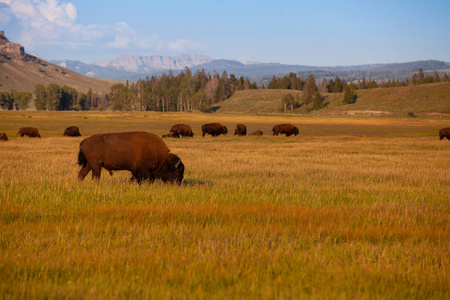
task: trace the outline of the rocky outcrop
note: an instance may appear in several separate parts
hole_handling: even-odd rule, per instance
[[[19,44],[10,42],[6,37],[4,33],[4,31],[0,31],[0,55],[1,55],[6,58],[10,59],[11,58],[24,58],[25,56],[25,51],[24,47]]]

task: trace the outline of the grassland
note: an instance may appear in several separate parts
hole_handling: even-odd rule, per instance
[[[448,126],[449,119],[263,116],[211,114],[0,112],[0,132],[7,132],[11,141],[0,143],[0,295],[5,299],[81,298],[87,299],[134,298],[203,298],[212,299],[235,298],[323,298],[394,299],[405,298],[448,299],[450,295],[450,184],[450,142],[438,140],[437,129]],[[129,172],[103,173],[98,184],[89,179],[78,183],[76,159],[79,142],[87,135],[102,132],[144,130],[160,134],[167,133],[171,125],[179,122],[192,124],[195,134],[194,138],[165,140],[172,152],[180,156],[187,169],[181,187],[159,183],[138,185],[129,182]],[[246,123],[250,131],[261,129],[266,134],[262,137],[200,137],[201,123],[221,121],[231,130],[237,122]],[[298,137],[270,136],[271,126],[282,122],[291,122],[301,129]],[[17,129],[23,126],[37,126],[43,139],[17,138]],[[83,138],[62,138],[63,129],[70,125],[79,125]]]
[[[300,107],[294,110],[295,114],[343,115],[348,114],[371,115],[389,115],[399,117],[406,117],[411,112],[419,116],[424,116],[430,113],[446,114],[446,117],[450,116],[450,82],[445,82],[441,83],[428,84],[413,86],[393,88],[384,88],[361,90],[356,90],[357,99],[354,104],[347,105],[341,104],[344,96],[343,93],[326,93],[322,95],[325,108],[318,111],[308,112],[308,107]],[[224,113],[264,114],[271,113],[278,113],[282,110],[281,100],[283,96],[289,93],[302,96],[302,91],[280,90],[245,90],[234,93],[232,97],[215,105],[217,111]]]

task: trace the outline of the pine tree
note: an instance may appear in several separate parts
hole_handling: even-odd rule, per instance
[[[310,105],[313,101],[313,98],[316,91],[316,82],[314,77],[313,74],[310,74],[306,80],[306,81],[303,93],[303,101],[306,105]]]
[[[347,85],[345,88],[343,103],[345,104],[349,104],[354,103],[354,93],[353,89],[351,85]]]
[[[323,108],[323,104],[322,95],[317,91],[314,96],[313,108],[314,110],[318,110]]]

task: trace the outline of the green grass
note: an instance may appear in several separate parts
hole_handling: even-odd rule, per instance
[[[0,112],[0,126],[13,132],[15,126],[31,120],[42,129],[43,139],[17,138],[0,144],[0,293],[4,299],[77,298],[89,299],[116,298],[248,298],[252,299],[271,298],[410,298],[449,299],[450,235],[449,182],[450,142],[438,140],[437,131],[447,120],[432,119],[288,117],[278,116],[267,117],[243,115],[80,113],[35,112],[30,119],[18,113]],[[105,131],[146,130],[160,134],[166,133],[171,125],[180,122],[191,123],[196,135],[192,138],[164,139],[172,152],[179,155],[186,167],[185,178],[180,186],[159,183],[138,185],[129,182],[130,172],[103,173],[98,184],[89,177],[78,183],[76,158],[80,141],[89,134]],[[251,128],[263,128],[264,137],[201,137],[198,131],[201,123],[219,121],[230,126],[241,121]],[[265,128],[284,121],[298,125],[301,133],[296,137],[272,137]],[[67,125],[79,125],[83,138],[62,138],[62,132]]]

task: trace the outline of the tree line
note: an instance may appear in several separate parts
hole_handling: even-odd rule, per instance
[[[135,83],[116,84],[111,87],[111,91],[109,95],[110,107],[114,110],[147,111],[181,111],[188,112],[205,110],[211,105],[219,102],[231,96],[234,92],[239,90],[256,89],[258,86],[242,76],[237,79],[234,74],[229,76],[225,70],[220,76],[217,72],[212,75],[210,73],[206,74],[204,70],[193,73],[187,68],[186,68],[176,76],[170,71],[159,76],[153,76],[144,80],[140,80]]]
[[[340,79],[338,76],[334,79],[329,79],[329,81],[323,79],[319,82],[316,83],[318,91],[322,93],[340,93],[344,92],[347,85],[350,85],[353,90],[363,89],[382,88],[396,87],[416,85],[441,82],[448,82],[450,79],[447,73],[441,75],[436,71],[432,74],[425,74],[422,68],[420,68],[418,73],[414,73],[410,78],[402,81],[393,79],[384,80],[377,83],[375,80],[363,78],[362,80],[354,81],[348,83]],[[291,73],[286,76],[274,76],[266,88],[271,89],[281,89],[300,90],[304,90],[307,81],[302,77],[297,77],[296,73]]]
[[[37,110],[103,110],[107,109],[123,111],[181,111],[188,112],[205,110],[212,105],[230,97],[235,91],[259,88],[297,90],[303,91],[303,96],[288,94],[281,99],[282,111],[287,112],[304,105],[311,111],[323,108],[323,93],[344,93],[343,103],[353,103],[356,99],[355,90],[364,89],[396,87],[450,81],[447,73],[441,76],[436,71],[432,74],[425,74],[422,69],[405,81],[391,80],[377,82],[369,78],[347,83],[339,78],[317,81],[311,73],[306,79],[293,73],[286,76],[273,76],[272,81],[266,86],[258,86],[242,76],[238,78],[232,74],[228,76],[227,72],[210,74],[203,71],[197,71],[193,74],[187,67],[176,76],[170,71],[159,76],[152,76],[134,83],[114,84],[111,88],[109,94],[98,94],[89,89],[86,94],[71,87],[52,84],[45,86],[41,84],[36,85],[34,91],[34,102]],[[18,91],[12,90],[0,93],[0,107],[7,110],[18,109],[26,109],[33,98],[33,93],[26,91]]]

